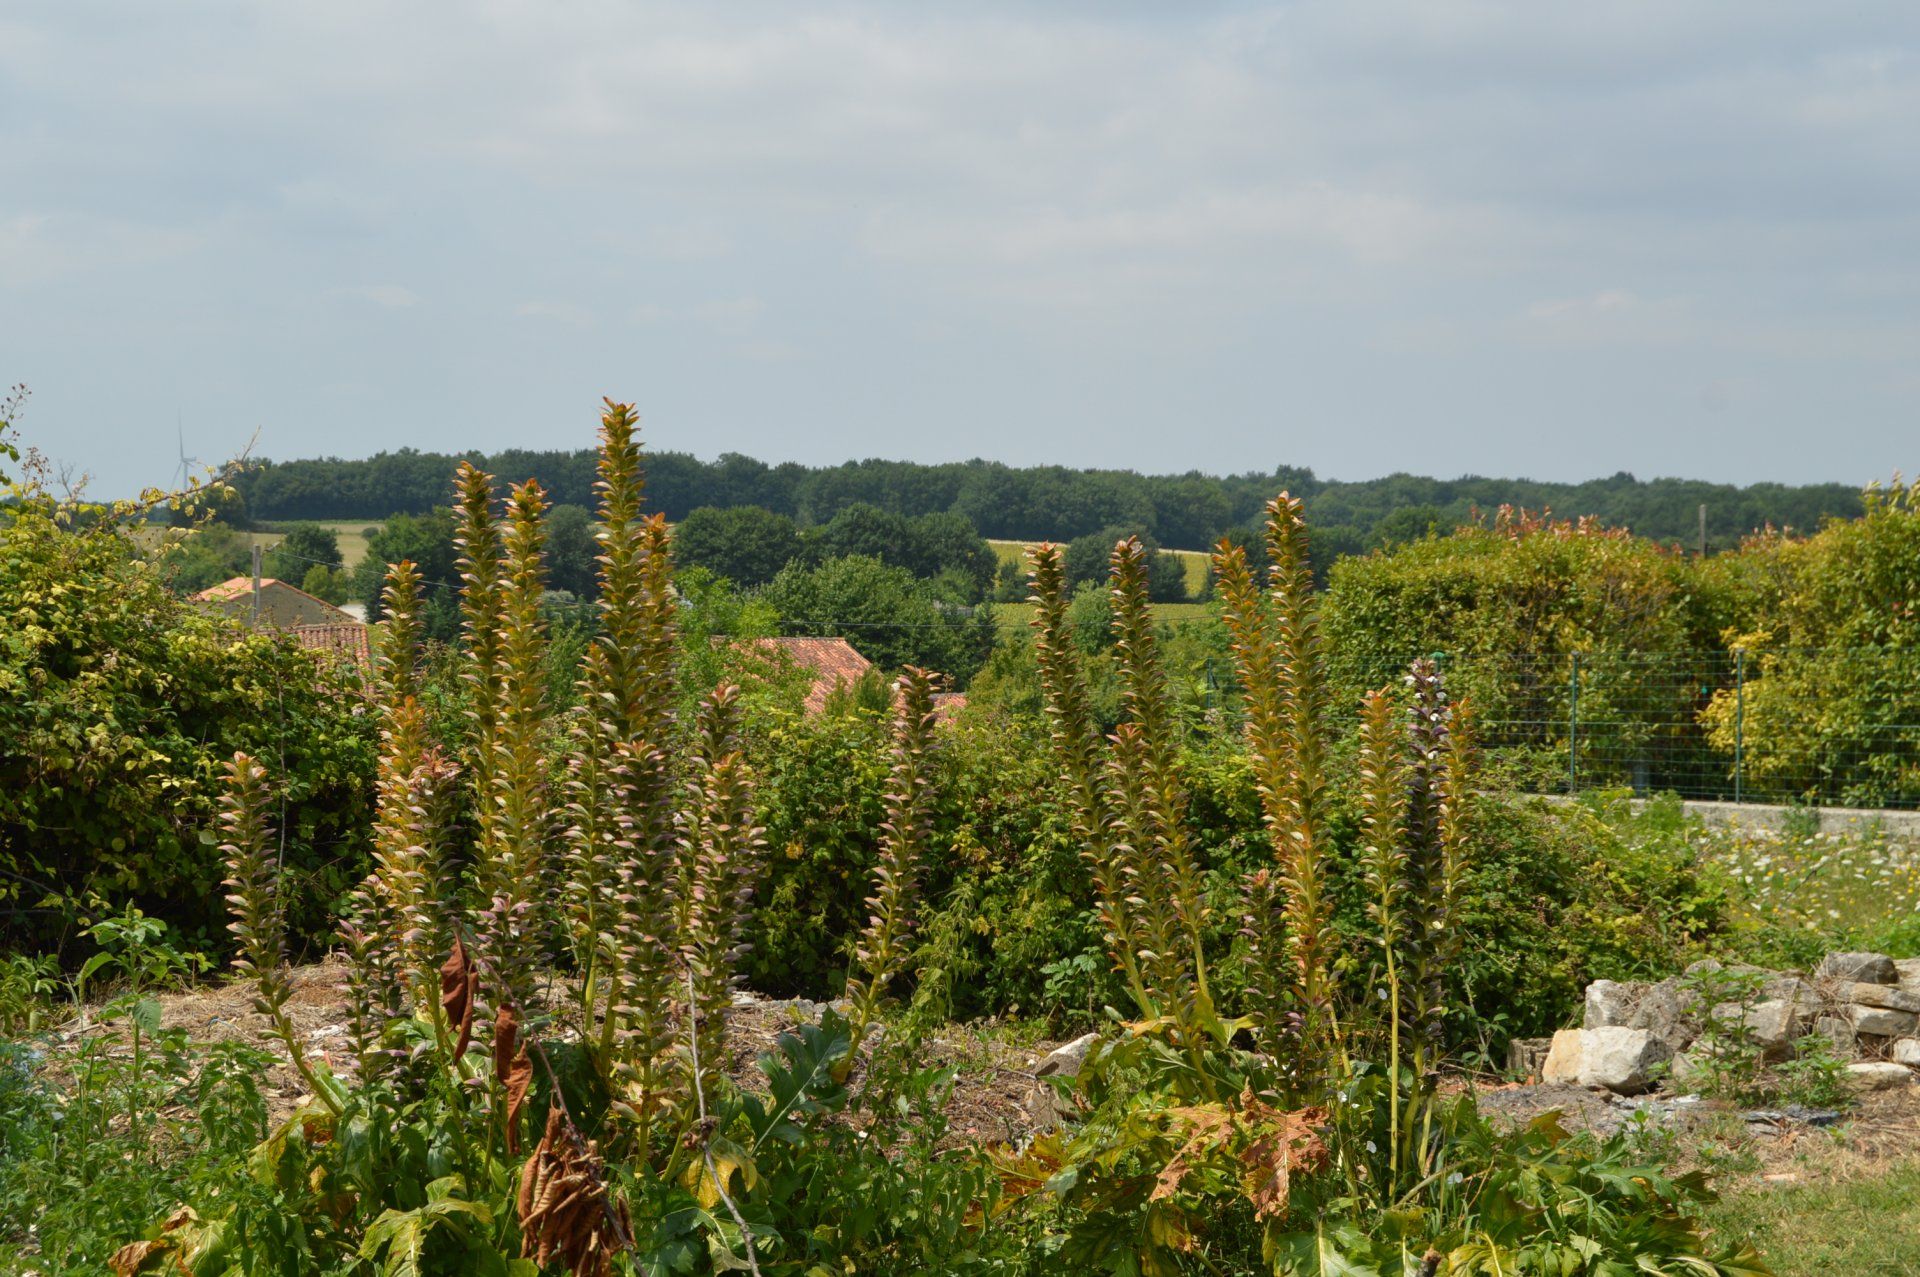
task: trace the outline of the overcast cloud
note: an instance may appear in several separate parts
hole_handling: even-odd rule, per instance
[[[1515,3],[658,5],[622,0],[431,3],[12,2],[0,11],[0,380],[32,386],[25,435],[119,494],[172,472],[177,412],[192,452],[211,460],[248,439],[275,458],[428,448],[585,447],[602,393],[639,402],[651,446],[822,463],[871,456],[1234,471],[1297,463],[1343,479],[1403,470],[1577,479],[1624,470],[1734,480],[1865,480],[1920,465],[1920,9],[1910,4]]]

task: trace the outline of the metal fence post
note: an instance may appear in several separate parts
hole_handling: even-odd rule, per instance
[[[1578,709],[1580,686],[1580,653],[1574,652],[1571,658],[1569,716],[1568,728],[1569,776],[1569,793],[1574,792],[1577,788],[1578,733]]]
[[[1736,802],[1743,801],[1744,723],[1744,648],[1736,649],[1736,699],[1734,761],[1734,798]]]

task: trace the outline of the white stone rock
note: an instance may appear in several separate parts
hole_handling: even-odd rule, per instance
[[[1888,985],[1896,983],[1898,972],[1893,960],[1885,954],[1865,952],[1840,952],[1827,954],[1821,961],[1814,973],[1816,980],[1859,982]]]
[[[1675,1055],[1672,1061],[1669,1076],[1674,1086],[1680,1088],[1690,1088],[1699,1080],[1706,1062],[1703,1049],[1696,1046],[1694,1049]]]
[[[1035,1068],[1036,1077],[1063,1076],[1076,1076],[1088,1053],[1099,1040],[1098,1034],[1088,1033],[1056,1049],[1043,1058]]]
[[[1589,1030],[1615,1026],[1626,1026],[1648,986],[1638,983],[1625,983],[1602,979],[1591,982],[1586,991],[1582,1027]]]
[[[1920,1013],[1920,992],[1911,991],[1896,985],[1884,985],[1855,982],[1844,987],[1842,995],[1846,1000],[1856,1004],[1912,1013]]]
[[[1887,1062],[1862,1062],[1846,1066],[1846,1071],[1850,1082],[1858,1089],[1871,1091],[1888,1089],[1910,1085],[1913,1079],[1912,1071],[1903,1064]]]
[[[1836,1015],[1822,1015],[1815,1020],[1812,1032],[1826,1036],[1831,1040],[1837,1053],[1845,1057],[1852,1057],[1857,1047],[1857,1033],[1850,1019]]]
[[[1912,1013],[1873,1007],[1851,1005],[1845,1008],[1845,1014],[1859,1034],[1868,1036],[1897,1037],[1912,1035],[1920,1025],[1920,1018]]]
[[[1590,1030],[1564,1030],[1556,1034],[1542,1070],[1543,1081],[1602,1088],[1622,1094],[1633,1094],[1653,1086],[1657,1068],[1673,1057],[1672,1049],[1661,1038],[1646,1030],[1613,1025]]]
[[[1745,1008],[1744,1022],[1748,1035],[1769,1056],[1780,1056],[1804,1029],[1807,1008],[1796,1002],[1783,999],[1769,999]]]
[[[1623,1094],[1630,1094],[1650,1088],[1656,1080],[1655,1069],[1672,1058],[1673,1052],[1666,1042],[1648,1030],[1616,1027],[1610,1027],[1587,1032],[1584,1047],[1583,1074],[1587,1085],[1596,1085]]]
[[[1920,1065],[1920,1038],[1899,1038],[1890,1045],[1890,1056],[1894,1062],[1904,1065]]]
[[[1542,1081],[1549,1084],[1581,1085],[1580,1076],[1584,1058],[1584,1042],[1586,1030],[1569,1029],[1558,1031],[1554,1034],[1541,1067]]]
[[[1894,959],[1897,981],[1903,988],[1920,989],[1920,958]]]

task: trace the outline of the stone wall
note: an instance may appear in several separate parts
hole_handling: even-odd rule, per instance
[[[1855,1080],[1864,1087],[1904,1084],[1912,1080],[1911,1066],[1920,1065],[1920,959],[1897,960],[1876,953],[1832,953],[1808,975],[1706,961],[1689,967],[1685,976],[1657,982],[1596,981],[1587,989],[1582,1027],[1554,1034],[1539,1069],[1542,1080],[1633,1094],[1663,1085],[1682,1091],[1711,1041],[1738,1038],[1772,1062],[1791,1058],[1809,1034],[1820,1034],[1847,1060]],[[1700,990],[1739,988],[1745,996],[1708,1006]]]

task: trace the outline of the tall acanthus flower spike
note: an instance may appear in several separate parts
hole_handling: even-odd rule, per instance
[[[1149,552],[1136,537],[1119,540],[1110,556],[1110,607],[1127,721],[1114,735],[1109,763],[1109,792],[1124,839],[1132,845],[1133,896],[1157,952],[1155,983],[1174,1001],[1171,1009],[1187,1034],[1213,1018],[1202,940],[1205,919],[1204,888],[1186,826],[1187,798],[1177,770],[1178,737],[1158,651],[1148,587]]]
[[[703,702],[696,727],[680,840],[686,896],[681,955],[693,1003],[687,1010],[690,1058],[698,1061],[697,1091],[711,1094],[725,1063],[726,1011],[730,1004],[734,967],[743,951],[740,940],[747,903],[760,865],[764,842],[761,829],[753,823],[752,791],[746,762],[739,743],[740,711],[738,688],[722,683]]]
[[[226,840],[220,848],[227,865],[227,903],[234,919],[227,927],[240,943],[234,965],[240,974],[256,979],[254,1009],[280,1027],[290,992],[283,966],[283,924],[279,907],[276,870],[271,853],[266,815],[270,802],[266,770],[245,753],[236,753],[226,766],[226,785],[220,800],[219,822]]]
[[[481,845],[475,873],[490,915],[479,939],[482,956],[507,980],[512,1002],[528,1006],[540,930],[538,917],[545,846],[552,831],[547,804],[546,762],[542,739],[546,710],[545,678],[546,630],[539,608],[543,591],[544,495],[537,482],[529,481],[512,489],[502,574],[500,643],[501,679],[491,751],[490,813],[481,823]]]
[[[425,713],[416,695],[420,576],[411,562],[404,560],[389,567],[377,684],[382,717],[373,848],[375,871],[371,883],[398,926],[397,957],[417,1013],[429,1013],[437,1001],[432,969],[445,929],[441,920],[438,813],[441,795],[452,782],[451,770],[430,746]]]
[[[418,663],[421,626],[419,616],[421,578],[413,562],[404,559],[389,565],[383,594],[384,616],[377,648],[375,685],[380,702],[389,709],[418,694]]]
[[[1444,976],[1437,945],[1444,934],[1444,921],[1439,915],[1443,900],[1445,856],[1442,835],[1442,777],[1449,748],[1451,710],[1438,667],[1428,658],[1412,662],[1408,677],[1412,694],[1408,714],[1407,737],[1412,757],[1408,783],[1407,816],[1407,888],[1410,907],[1421,921],[1406,936],[1407,975],[1413,994],[1413,1014],[1417,1035],[1416,1060],[1424,1064],[1426,1043],[1438,1041],[1442,1027]]]
[[[1102,764],[1102,750],[1083,673],[1073,646],[1068,615],[1071,596],[1061,547],[1045,542],[1030,550],[1032,621],[1055,762],[1066,785],[1074,820],[1074,832],[1096,888],[1096,903],[1113,956],[1143,1017],[1151,1018],[1159,1013],[1158,999],[1150,992],[1141,964],[1130,897],[1131,885],[1122,857],[1126,852],[1115,844]]]
[[[1326,697],[1302,503],[1283,493],[1267,505],[1268,588],[1261,591],[1241,549],[1223,540],[1214,558],[1227,626],[1247,699],[1247,732],[1266,823],[1276,848],[1276,873],[1269,879],[1255,878],[1250,888],[1248,930],[1266,988],[1255,1001],[1271,1035],[1282,1030],[1290,1016],[1298,1015],[1300,1081],[1308,1083],[1323,1069],[1338,1044],[1332,1006],[1333,931],[1326,890],[1325,747],[1321,725]],[[1284,942],[1291,961],[1291,988],[1283,999],[1272,964],[1275,945]]]
[[[278,873],[267,816],[271,801],[266,770],[247,754],[238,751],[226,766],[226,784],[220,799],[219,821],[225,841],[220,848],[228,870],[226,900],[234,919],[228,926],[240,945],[235,964],[240,973],[256,980],[255,1011],[268,1018],[292,1062],[315,1095],[337,1112],[332,1089],[321,1084],[305,1054],[285,1008],[291,992],[284,968],[284,924],[278,892]]]
[[[905,964],[916,882],[930,825],[932,798],[926,773],[934,728],[933,675],[910,665],[896,681],[892,760],[887,786],[874,893],[866,900],[870,915],[856,947],[857,972],[849,978],[845,995],[851,1005],[851,1047],[842,1064],[849,1066],[891,983]]]
[[[600,1050],[615,1061],[643,1127],[653,1111],[675,1102],[670,1009],[682,996],[673,966],[683,873],[673,817],[677,638],[678,598],[673,588],[669,530],[663,516],[643,514],[644,473],[633,407],[608,400],[601,418],[597,489],[600,495],[599,569],[603,659],[588,668],[588,683],[596,686],[592,702],[604,716],[599,744],[614,753],[604,767],[619,780],[600,795],[614,809],[601,817],[617,834],[614,897],[619,906],[600,945],[595,993],[606,1007],[599,1034]]]
[[[595,643],[584,651],[578,686],[582,702],[568,714],[565,831],[567,881],[563,890],[580,979],[582,1023],[592,1018],[601,1000],[610,968],[599,961],[603,941],[615,915],[618,872],[632,850],[622,822],[624,789],[611,696],[606,690],[607,649]]]
[[[494,479],[466,461],[457,470],[456,485],[458,567],[461,580],[460,606],[463,641],[462,679],[467,684],[469,725],[466,763],[472,783],[476,818],[483,827],[492,817],[492,751],[500,692],[502,596],[500,530],[493,511]]]
[[[1400,1119],[1401,1101],[1400,1070],[1403,1018],[1400,948],[1408,923],[1404,913],[1407,893],[1404,824],[1407,802],[1406,747],[1394,698],[1383,690],[1366,695],[1361,714],[1359,764],[1362,803],[1360,860],[1368,890],[1368,912],[1374,921],[1381,954],[1388,1060],[1390,1127],[1394,1135],[1389,1161],[1395,1186],[1404,1153]]]

